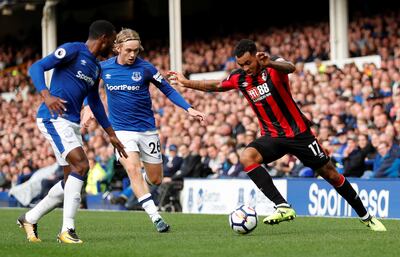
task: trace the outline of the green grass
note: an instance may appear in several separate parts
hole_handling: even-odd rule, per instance
[[[269,226],[259,223],[257,228],[251,233],[247,235],[237,235],[229,228],[227,215],[214,215],[162,214],[171,225],[172,229],[168,234],[158,234],[146,214],[141,212],[96,212],[80,211],[77,216],[77,232],[84,241],[84,245],[61,245],[56,242],[56,238],[62,219],[62,212],[58,210],[44,217],[39,223],[39,235],[43,242],[39,244],[28,243],[22,230],[16,226],[16,218],[26,210],[20,209],[0,209],[0,257],[26,256],[33,257],[53,256],[58,257],[64,256],[73,257],[105,256],[166,257],[170,256],[179,257],[205,257],[244,256],[248,257],[263,256],[296,256],[317,257],[334,256],[343,257],[350,256],[355,257],[360,256],[367,257],[400,256],[400,220],[383,220],[389,231],[380,233],[370,231],[356,219],[317,218],[311,217],[299,217],[292,221],[273,226]]]

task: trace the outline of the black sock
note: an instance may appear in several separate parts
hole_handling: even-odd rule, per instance
[[[287,202],[280,193],[277,189],[273,183],[272,179],[268,172],[265,168],[258,164],[244,168],[247,173],[247,174],[251,179],[264,194],[265,196],[277,205],[279,204],[286,203],[287,205]]]
[[[367,211],[363,205],[363,204],[361,200],[356,192],[347,179],[344,179],[344,181],[342,185],[338,187],[335,187],[336,191],[349,203],[356,212],[357,213],[359,217],[364,217],[367,215]]]

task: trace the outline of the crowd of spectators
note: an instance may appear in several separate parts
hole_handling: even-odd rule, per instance
[[[16,47],[15,46],[15,45],[11,43],[3,44],[0,43],[0,71],[6,68],[15,66],[23,64],[25,62],[39,57],[39,53],[36,51],[34,47],[26,46],[20,48]]]
[[[361,70],[353,64],[348,64],[340,69],[334,65],[322,67],[319,61],[329,59],[329,23],[321,23],[310,26],[275,28],[247,35],[239,35],[207,41],[185,42],[183,47],[184,69],[185,74],[224,70],[228,72],[236,67],[231,55],[236,39],[246,37],[255,40],[262,49],[273,55],[279,55],[297,64],[297,70],[290,77],[292,95],[306,116],[315,123],[313,129],[320,142],[329,153],[339,171],[347,176],[362,177],[399,177],[400,105],[400,25],[400,14],[396,13],[359,19],[349,23],[349,48],[351,57],[378,54],[382,57],[381,68],[367,62]],[[207,177],[211,178],[234,177],[245,177],[238,157],[243,148],[259,135],[258,123],[246,101],[238,92],[206,93],[178,88],[185,98],[198,110],[207,113],[207,126],[188,118],[184,111],[175,106],[155,87],[151,87],[153,107],[160,134],[167,180],[180,180],[184,177]],[[25,56],[33,56],[28,50],[22,50],[20,55],[9,54],[21,52],[8,48],[4,52],[0,50],[0,92],[3,96],[0,100],[0,188],[7,188],[18,182],[18,175],[26,175],[55,162],[51,147],[36,128],[35,119],[36,111],[41,101],[40,97],[35,91],[27,74],[27,68],[34,59],[24,60]],[[98,180],[110,180],[115,166],[114,156],[101,128],[93,123],[84,133],[85,149],[88,154],[91,168],[100,174]],[[301,164],[295,157],[289,155],[267,166],[273,176],[315,176],[311,170]],[[168,48],[146,49],[144,58],[152,62],[164,73],[169,69]],[[319,66],[317,75],[303,69],[303,62],[314,62]],[[1,68],[21,64],[4,72]],[[171,160],[177,156],[181,158],[178,164]],[[169,166],[174,166],[174,170],[169,170]]]
[[[232,56],[232,51],[237,41],[243,38],[248,38],[257,42],[260,50],[266,51],[273,55],[278,55],[294,63],[301,62],[312,62],[316,60],[328,60],[330,51],[329,22],[321,22],[310,25],[299,24],[280,28],[273,27],[255,32],[246,34],[236,34],[223,38],[217,38],[206,40],[188,41],[183,43],[183,69],[186,74],[216,71],[228,68],[235,62]],[[399,44],[399,29],[398,24],[400,20],[398,12],[394,12],[368,17],[359,17],[349,22],[349,47],[350,57],[357,57],[377,54],[381,55],[383,59],[393,58],[392,49]],[[168,47],[155,46],[148,51],[148,58],[161,70],[166,72],[169,68],[169,64]]]

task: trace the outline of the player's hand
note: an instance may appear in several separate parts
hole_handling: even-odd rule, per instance
[[[190,108],[187,110],[190,116],[195,118],[199,120],[201,122],[205,122],[206,115],[203,113],[196,110],[192,108]]]
[[[128,156],[124,148],[124,146],[120,141],[115,134],[110,136],[109,137],[110,143],[116,148],[118,152],[121,157],[128,158]]]
[[[67,101],[62,99],[55,96],[50,95],[47,90],[47,92],[42,94],[44,102],[48,108],[52,116],[57,115],[55,114],[61,115],[67,110],[65,106],[65,103],[67,103]]]
[[[184,87],[184,82],[188,80],[187,79],[182,73],[173,71],[169,71],[167,74],[167,78],[169,82],[172,86],[180,86]]]
[[[270,63],[270,57],[267,53],[263,52],[257,52],[256,55],[257,58],[259,63],[260,63],[263,68],[268,67]]]
[[[89,106],[85,106],[83,110],[83,114],[82,116],[81,123],[85,128],[89,127],[90,123],[95,119],[93,114]]]

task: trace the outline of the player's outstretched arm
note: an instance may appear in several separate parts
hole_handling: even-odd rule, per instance
[[[113,130],[112,126],[108,126],[110,127],[104,129],[108,135],[109,137],[110,143],[116,148],[118,152],[121,157],[128,158],[128,156],[124,148],[124,146],[117,137],[114,130]]]
[[[98,93],[98,89],[96,86],[94,90],[93,88],[89,93],[87,97],[87,101],[90,108],[98,122],[108,134],[110,141],[111,144],[116,148],[120,155],[125,157],[126,159],[128,156],[126,152],[125,152],[123,144],[120,142],[115,133],[109,121]]]
[[[86,128],[89,127],[90,123],[95,119],[94,115],[89,106],[90,105],[85,105],[83,109],[82,114],[81,122],[82,126]]]
[[[88,99],[87,96],[84,100],[84,107],[82,111],[82,114],[81,123],[84,128],[88,128],[91,122],[95,120],[94,114],[93,113],[89,105],[88,104]],[[101,79],[99,82],[100,91],[103,85],[103,81]],[[103,106],[105,105],[103,102]]]
[[[221,85],[221,81],[219,80],[189,80],[181,73],[173,71],[168,72],[168,79],[172,86],[173,85],[177,85],[201,91],[210,92],[221,92],[230,90],[231,88],[222,87]]]
[[[277,58],[276,60],[272,60],[268,54],[264,52],[258,52],[256,55],[257,58],[262,67],[265,68],[269,67],[278,70],[278,71],[286,74],[293,73],[296,69],[294,64],[282,58]]]
[[[206,115],[203,113],[194,109],[195,108],[189,107],[187,111],[190,116],[197,119],[202,122],[205,121]]]
[[[199,120],[202,122],[205,120],[205,114],[196,110],[178,93],[165,79],[160,76],[158,72],[153,76],[152,84],[153,82],[168,98],[170,100],[176,105],[187,111],[190,116]]]

